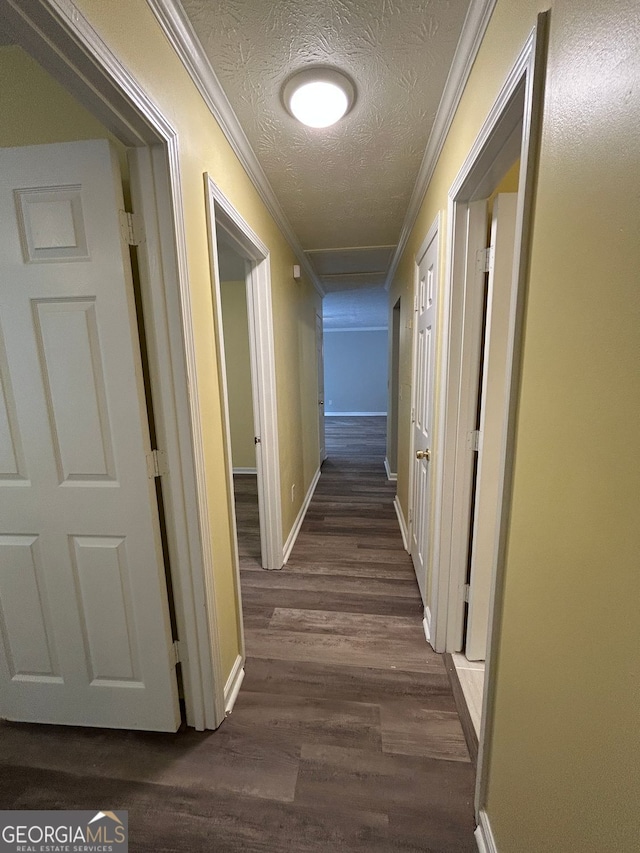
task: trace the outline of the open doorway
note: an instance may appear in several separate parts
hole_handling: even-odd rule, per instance
[[[501,453],[504,419],[505,384],[509,363],[508,343],[510,298],[515,246],[516,214],[520,164],[519,158],[502,178],[488,199],[475,202],[473,215],[484,216],[486,224],[485,256],[480,258],[476,271],[478,289],[482,292],[481,317],[478,342],[475,347],[477,354],[477,371],[474,384],[476,403],[475,419],[471,442],[473,455],[467,559],[466,591],[459,649],[453,659],[475,731],[479,738],[484,687],[485,662],[488,642],[489,614],[494,554],[497,548],[499,490],[502,476]]]
[[[202,543],[208,536],[208,514],[202,500],[203,487],[194,456],[201,443],[197,414],[187,389],[194,386],[192,341],[181,214],[176,135],[146,94],[104,46],[78,12],[71,24],[53,12],[39,17],[36,10],[16,10],[14,4],[2,3],[2,50],[9,51],[32,81],[41,80],[33,98],[25,95],[24,77],[14,79],[22,86],[19,118],[11,123],[5,110],[5,131],[31,130],[31,139],[5,138],[2,145],[12,147],[33,144],[78,145],[72,139],[108,139],[117,151],[125,174],[124,199],[132,202],[136,215],[124,214],[129,208],[116,199],[115,234],[125,234],[135,266],[135,307],[133,288],[127,288],[128,320],[105,335],[97,308],[111,310],[112,296],[108,290],[99,301],[81,281],[72,296],[42,297],[42,322],[65,340],[64,321],[74,326],[76,343],[89,347],[84,356],[51,360],[51,376],[56,376],[56,392],[79,395],[81,389],[73,374],[92,361],[93,373],[83,372],[87,394],[73,412],[86,415],[93,398],[95,434],[107,423],[102,381],[108,371],[107,360],[120,354],[105,354],[104,347],[131,334],[137,323],[144,363],[115,371],[108,404],[120,398],[119,381],[126,377],[139,383],[139,404],[127,406],[127,414],[148,402],[150,422],[145,429],[152,436],[148,453],[137,454],[145,464],[144,479],[148,484],[162,477],[162,489],[151,488],[164,509],[160,531],[171,568],[170,585],[175,622],[161,642],[151,641],[157,659],[163,658],[168,673],[180,664],[188,724],[200,729],[217,727],[224,717],[223,683],[216,645],[206,637],[216,636],[215,596],[205,596],[211,570]],[[126,623],[128,633],[146,634],[146,629],[134,608],[125,576],[121,601],[114,582],[106,596],[93,587],[94,599],[78,600],[78,611],[63,623],[80,623],[82,639],[72,645],[103,665],[111,653],[108,642],[116,625]],[[50,197],[34,196],[35,171],[27,169],[20,181],[26,206],[52,200],[69,218],[44,217],[50,227],[66,228],[66,233],[51,236],[55,244],[72,249],[69,235],[89,212],[70,193],[82,180],[53,176]],[[93,542],[92,559],[112,559],[111,569],[117,573],[122,550],[118,535],[76,537],[75,572],[82,574],[89,547]],[[130,474],[120,450],[104,453],[108,471],[91,474],[115,482]],[[82,420],[67,417],[67,447],[75,452],[88,449],[89,433],[78,428]],[[76,262],[76,268],[94,252],[106,230],[95,230],[87,251]],[[55,722],[43,700],[37,722]],[[9,539],[25,525],[6,520]],[[124,716],[101,722],[114,727],[127,726]],[[147,614],[153,624],[164,618],[154,606]],[[37,439],[32,445],[46,457],[46,441]],[[40,361],[48,339],[36,337]],[[44,628],[47,632],[58,615],[46,615]],[[100,638],[105,641],[103,658],[94,649]],[[85,484],[87,472],[75,471],[76,481]],[[138,603],[156,600],[146,589]],[[134,656],[130,662],[134,675],[141,672]],[[55,111],[56,98],[65,99],[65,108]],[[115,257],[120,250],[99,250],[104,256]],[[61,522],[53,533],[63,537],[65,525]],[[22,613],[22,624],[30,624],[29,614]],[[124,662],[128,648],[118,645]],[[78,596],[65,599],[71,609]],[[100,191],[94,197],[100,215]],[[16,219],[13,209],[4,222]],[[26,105],[34,108],[28,120]],[[111,439],[107,428],[101,438]],[[66,350],[56,345],[56,354]]]
[[[272,316],[269,250],[207,174],[205,184],[214,290],[216,337],[221,385],[223,389],[227,471],[229,480],[230,517],[234,518],[236,546],[239,550],[234,489],[234,467],[239,486],[241,476],[255,477],[258,528],[255,530],[255,510],[248,524],[254,552],[259,542],[260,553],[254,556],[261,567],[268,570],[280,570],[284,562],[277,418],[277,404]],[[225,336],[224,307],[226,302],[228,323],[234,322],[234,329],[228,325],[230,349]],[[235,555],[237,592],[240,596],[238,550]],[[237,279],[244,266],[244,275]]]
[[[381,286],[360,286],[346,290],[332,290],[323,297],[324,377],[324,391],[323,395],[329,457],[333,449],[342,452],[341,442],[345,433],[340,427],[348,425],[353,434],[365,441],[370,433],[382,442],[380,461],[381,467],[386,457],[386,438],[388,403],[388,369],[389,357],[388,328],[389,316],[387,291]]]
[[[490,738],[495,678],[491,655],[498,634],[506,550],[506,537],[511,499],[512,465],[519,386],[522,325],[525,305],[531,227],[544,82],[548,16],[541,14],[484,122],[448,193],[448,240],[442,311],[442,340],[438,387],[439,400],[434,459],[435,465],[431,601],[432,628],[430,641],[437,652],[460,653],[466,640],[465,623],[466,600],[470,594],[470,532],[473,528],[476,460],[482,437],[479,430],[482,336],[490,306],[486,299],[487,233],[488,227],[487,202],[515,163],[519,161],[513,237],[508,239],[514,262],[507,261],[505,338],[502,342],[501,374],[495,377],[491,391],[496,394],[498,415],[493,430],[498,453],[493,467],[494,521],[490,527],[490,561],[488,586],[486,661],[479,738],[468,723],[479,754],[475,809],[481,821],[488,771],[484,758]],[[478,528],[473,531],[477,543]]]
[[[389,397],[387,425],[387,453],[385,459],[385,467],[388,479],[392,481],[397,480],[398,462],[398,422],[401,391],[400,386],[400,341],[401,319],[401,301],[399,297],[392,310],[392,319],[390,333],[389,379]]]
[[[262,568],[262,549],[260,535],[260,515],[259,510],[253,399],[249,337],[246,274],[247,262],[224,238],[224,232],[218,233],[218,258],[227,386],[233,481],[240,569]]]

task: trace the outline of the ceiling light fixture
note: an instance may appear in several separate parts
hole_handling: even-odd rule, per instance
[[[285,83],[282,92],[283,101],[288,111],[303,124],[316,128],[323,128],[333,125],[351,109],[355,100],[355,87],[352,81],[342,72],[335,69],[323,67],[304,68],[296,73]]]

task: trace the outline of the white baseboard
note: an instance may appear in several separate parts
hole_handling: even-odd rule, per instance
[[[491,829],[488,816],[484,810],[481,810],[479,814],[479,823],[474,834],[479,853],[498,853],[498,849]]]
[[[325,412],[325,417],[383,417],[387,417],[387,411],[370,412],[372,411],[365,412],[361,411],[346,411],[344,412]]]
[[[284,546],[283,566],[286,564],[290,555],[298,535],[319,479],[321,472],[319,467],[311,483],[304,501]]]
[[[423,627],[425,635],[427,641],[431,646],[431,613],[429,607],[425,606],[424,610]]]
[[[244,660],[242,656],[238,655],[225,685],[224,694],[225,714],[230,714],[232,710],[239,692],[245,674],[244,665]]]
[[[389,464],[387,457],[385,457],[384,461],[384,465],[388,481],[397,481],[397,473],[391,472]]]
[[[409,552],[409,544],[408,529],[397,495],[396,495],[393,503],[398,520],[403,542],[404,547],[407,552]]]
[[[257,469],[254,467],[233,467],[233,475],[240,474],[246,474],[257,475]]]

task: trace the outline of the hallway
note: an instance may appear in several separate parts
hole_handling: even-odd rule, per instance
[[[328,456],[315,495],[289,563],[282,572],[266,573],[245,557],[242,580],[248,653],[245,679],[234,710],[216,733],[184,730],[174,735],[12,724],[0,724],[0,807],[24,809],[128,808],[131,851],[183,851],[298,853],[425,851],[452,853],[475,850],[473,812],[474,776],[442,659],[428,649],[422,631],[421,604],[409,557],[403,549],[392,504],[394,488],[384,477],[384,418],[327,419]]]
[[[327,460],[292,555],[281,573],[264,573],[259,567],[255,537],[240,541],[247,658],[246,678],[229,725],[247,725],[270,740],[281,741],[300,753],[290,812],[301,822],[308,847],[292,836],[269,849],[473,851],[473,772],[442,658],[427,647],[422,628],[422,606],[411,561],[404,549],[392,503],[396,485],[385,480],[384,465],[386,418],[326,418]],[[250,533],[251,505],[246,484],[238,509],[238,529]]]

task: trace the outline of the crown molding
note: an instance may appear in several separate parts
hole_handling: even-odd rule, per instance
[[[386,277],[385,289],[389,290],[399,263],[414,226],[448,134],[497,0],[471,0],[442,96],[407,210],[396,249]]]
[[[323,297],[325,293],[318,277],[297,238],[254,152],[187,16],[178,0],[146,0],[169,41],[181,60],[264,203],[285,237],[318,293]]]

